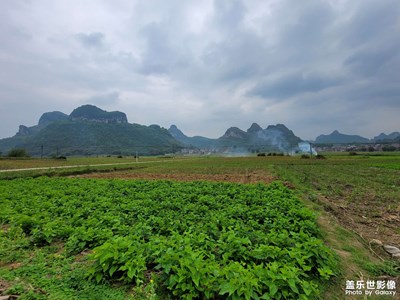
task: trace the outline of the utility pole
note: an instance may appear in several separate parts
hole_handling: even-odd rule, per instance
[[[311,142],[309,143],[310,147],[310,156],[312,157],[313,152],[312,151],[312,146]]]
[[[43,150],[44,146],[42,144],[41,146],[41,159],[43,159]]]
[[[136,162],[138,162],[138,151],[136,151],[136,156],[135,154]]]

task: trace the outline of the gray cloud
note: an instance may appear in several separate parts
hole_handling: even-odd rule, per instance
[[[213,23],[217,28],[223,32],[231,35],[234,33],[242,30],[243,20],[246,12],[246,8],[243,3],[239,0],[223,0],[219,1],[214,1],[214,10]]]
[[[388,37],[391,39],[393,38],[392,34],[398,30],[400,11],[399,2],[396,0],[385,0],[379,1],[379,4],[372,0],[359,0],[349,4],[349,10],[345,12],[346,20],[340,25],[342,26],[341,30],[343,38],[342,42],[344,46],[349,46],[353,47],[365,45],[369,43],[377,44],[377,42],[383,40]]]
[[[362,76],[375,76],[382,69],[389,64],[391,64],[395,61],[396,57],[398,58],[400,54],[399,52],[400,48],[400,43],[397,39],[396,41],[388,41],[383,48],[381,45],[378,49],[372,49],[368,48],[357,51],[349,56],[344,62],[344,66],[350,68],[350,70],[358,73]]]
[[[84,47],[91,48],[99,48],[103,47],[104,41],[104,34],[100,32],[94,32],[90,33],[76,33],[75,37]]]
[[[151,74],[169,74],[175,72],[172,70],[185,68],[189,63],[191,59],[184,46],[174,40],[172,32],[166,29],[166,24],[162,23],[153,23],[144,27],[140,32],[146,43],[145,50],[142,55],[139,71],[146,75]]]
[[[14,134],[20,124],[33,125],[44,111],[60,110],[68,113],[84,102],[96,104],[105,109],[124,111],[133,122],[145,124],[157,123],[167,128],[171,123],[179,124],[184,133],[220,137],[229,126],[236,126],[247,129],[253,121],[261,124],[284,123],[301,137],[309,138],[338,129],[346,133],[361,134],[371,137],[381,132],[398,130],[398,116],[400,112],[398,79],[400,75],[400,2],[396,0],[359,0],[347,1],[313,0],[296,1],[220,0],[192,1],[125,1],[89,0],[84,2],[56,1],[1,1],[0,8],[2,15],[0,22],[0,121],[0,138]],[[19,114],[22,105],[27,113]]]
[[[97,95],[91,97],[87,100],[84,101],[87,102],[87,103],[97,105],[102,105],[111,106],[117,104],[120,99],[120,93],[115,91],[114,92],[110,92],[105,94]]]
[[[297,96],[303,93],[314,93],[338,85],[342,80],[329,74],[301,72],[297,72],[291,74],[285,75],[274,80],[268,80],[264,82],[259,82],[248,94],[252,96],[259,96],[265,98],[274,98],[279,99],[291,97],[296,95]]]

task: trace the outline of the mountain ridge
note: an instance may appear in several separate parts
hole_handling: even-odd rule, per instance
[[[368,143],[371,141],[370,140],[361,136],[357,135],[350,135],[341,133],[337,130],[334,130],[333,132],[327,135],[322,134],[317,137],[315,141],[315,143],[321,143],[319,144],[330,143],[334,144],[349,143]]]
[[[108,112],[93,105],[87,104],[76,108],[68,115],[59,111],[46,112],[40,117],[37,125],[31,126],[20,125],[16,134],[12,137],[0,139],[0,153],[4,154],[14,148],[25,148],[32,156],[49,155],[81,155],[114,154],[134,155],[136,153],[143,155],[149,155],[162,154],[186,150],[199,153],[251,153],[281,151],[279,152],[292,153],[302,151],[301,143],[306,143],[283,124],[269,125],[265,128],[254,122],[246,131],[234,126],[230,127],[218,138],[209,138],[201,136],[188,137],[175,125],[171,125],[168,130],[156,124],[148,126],[133,123],[129,123],[125,113],[118,111]],[[400,142],[400,132],[395,132],[388,134],[382,133],[370,140],[357,135],[347,135],[335,130],[331,134],[318,136],[315,143],[347,143]]]
[[[382,142],[395,141],[399,141],[400,143],[400,132],[393,132],[389,134],[382,133],[377,136],[375,136],[372,140],[376,142]]]
[[[400,142],[400,132],[393,132],[389,134],[382,133],[379,135],[371,139],[366,138],[359,135],[351,135],[342,133],[335,129],[332,133],[326,135],[322,134],[315,139],[315,143],[326,144],[346,144],[353,143],[357,144],[368,143],[377,143],[382,142],[387,143],[396,142]]]
[[[121,123],[125,124],[128,123],[127,117],[125,113],[118,111],[107,112],[93,105],[87,104],[79,107],[73,110],[69,116],[70,120],[90,121],[104,123]]]
[[[208,148],[204,150],[209,150],[219,152],[242,152],[244,153],[251,152],[272,151],[291,152],[299,150],[298,145],[302,140],[297,136],[283,124],[271,125],[264,129],[256,123],[253,123],[247,131],[245,131],[237,127],[229,127],[222,136],[216,139],[210,139],[203,137],[188,137],[179,129],[174,124],[169,128],[170,134],[187,146],[194,146],[200,148]]]
[[[125,113],[119,112],[108,112],[92,105],[83,105],[73,110],[70,115],[59,112],[50,112],[42,114],[37,125],[29,127],[20,125],[17,133],[12,137],[0,140],[0,152],[5,153],[14,148],[24,148],[31,156],[86,155],[111,154],[136,155],[154,155],[177,151],[183,147],[181,143],[174,139],[166,129],[152,125],[148,126],[128,123]]]

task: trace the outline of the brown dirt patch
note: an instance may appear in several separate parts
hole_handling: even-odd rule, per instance
[[[0,279],[0,295],[10,288],[11,286],[12,285],[8,282],[4,280]]]
[[[2,224],[4,225],[0,225],[0,231],[7,232],[10,226],[7,224]]]
[[[87,250],[83,251],[79,253],[75,256],[75,262],[83,262],[87,259],[86,258],[88,255],[93,253],[93,251],[91,250]]]
[[[325,210],[333,215],[338,221],[338,223],[360,236],[366,245],[373,239],[377,239],[386,244],[394,245],[398,247],[400,246],[400,211],[398,208],[389,210],[387,209],[381,209],[372,211],[372,207],[379,207],[378,205],[374,206],[372,199],[364,203],[359,201],[354,203],[345,202],[338,199],[333,199],[319,195],[318,202],[323,206]],[[385,251],[381,253],[385,256]]]
[[[15,262],[10,264],[9,263],[8,267],[10,270],[14,270],[17,269],[23,265],[23,264],[19,262]]]
[[[184,173],[135,173],[124,171],[121,172],[99,173],[95,173],[79,175],[73,177],[88,178],[108,178],[131,179],[163,180],[191,181],[205,181],[228,182],[243,183],[247,184],[254,183],[269,183],[277,179],[273,176],[264,172],[258,171],[253,171],[246,174],[200,174],[192,173],[188,174]]]

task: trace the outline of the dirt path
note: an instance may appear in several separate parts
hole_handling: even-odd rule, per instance
[[[155,163],[166,162],[166,160],[155,160],[153,161],[148,161],[128,162],[116,163],[98,164],[94,164],[74,165],[64,166],[42,167],[23,168],[17,169],[8,169],[0,170],[0,173],[13,172],[27,171],[44,170],[62,169],[77,168],[86,168],[91,167],[106,166],[127,165],[146,164]],[[180,159],[175,159],[172,161],[180,161]]]

